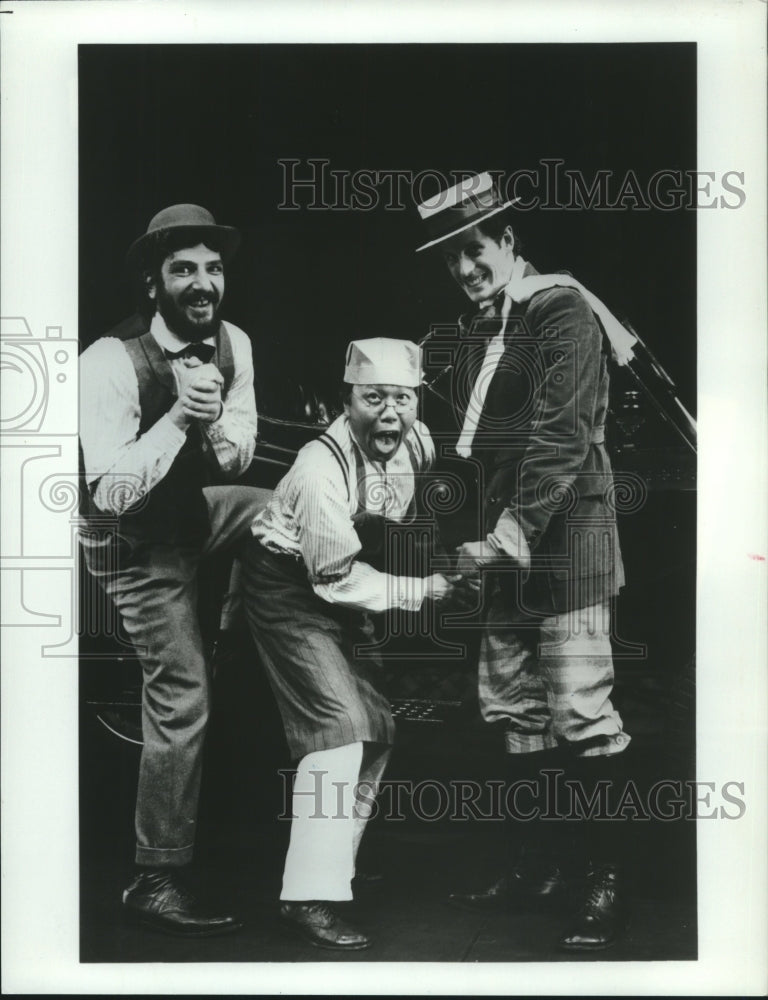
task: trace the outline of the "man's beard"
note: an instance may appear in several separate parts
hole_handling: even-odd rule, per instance
[[[206,294],[206,298],[212,303],[213,307],[212,319],[208,322],[196,322],[190,319],[184,311],[183,306],[188,299],[200,297],[198,293],[183,296],[181,308],[167,293],[161,285],[157,294],[157,309],[165,322],[169,330],[182,340],[191,343],[198,343],[217,334],[220,326],[219,312],[220,304],[220,298],[215,291]]]

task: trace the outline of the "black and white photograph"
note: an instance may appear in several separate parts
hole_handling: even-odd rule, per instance
[[[68,970],[47,989],[117,992],[306,992],[500,993],[667,992],[735,987],[745,996],[760,992],[766,965],[757,941],[765,927],[765,644],[764,275],[736,270],[764,256],[764,146],[713,145],[712,123],[727,118],[712,92],[738,68],[712,39],[718,14],[735,40],[765,19],[713,2],[703,29],[632,30],[634,5],[603,35],[596,4],[584,11],[584,32],[560,31],[527,4],[493,5],[499,31],[452,6],[447,33],[433,4],[385,36],[364,18],[344,31],[343,4],[312,27],[276,25],[265,5],[208,7],[142,5],[140,31],[119,3],[112,22],[85,19],[72,36],[48,156],[60,156],[67,207],[6,173],[22,158],[3,157],[3,259],[26,217],[40,249],[4,266],[2,336],[4,392],[3,641],[13,671],[4,693],[4,720],[30,683],[17,675],[19,657],[34,657],[41,701],[18,743],[62,748],[49,807],[16,772],[5,779],[14,867],[29,866],[66,827],[59,881],[34,878],[34,895],[68,916],[53,935]],[[59,260],[66,301],[26,306]],[[14,990],[39,991],[29,939],[26,963],[16,951]],[[755,122],[757,72],[742,105]],[[14,913],[4,902],[4,955]],[[30,6],[9,4],[3,27]],[[43,101],[52,72],[29,99]]]

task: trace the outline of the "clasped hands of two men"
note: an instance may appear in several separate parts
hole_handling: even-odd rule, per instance
[[[497,569],[517,570],[523,573],[524,579],[530,569],[530,551],[521,530],[516,524],[515,529],[505,533],[503,549],[492,535],[484,540],[465,542],[456,549],[455,564],[453,558],[451,571],[445,574],[437,573],[433,577],[445,582],[443,587],[438,585],[430,596],[442,603],[450,602],[458,605],[458,609],[467,611],[476,609],[478,594],[481,588],[483,570]]]
[[[527,571],[530,565],[528,549],[519,527],[510,540],[506,538],[504,549],[489,539],[463,543],[457,549],[457,562],[450,575],[438,573],[432,575],[429,597],[442,602],[450,598],[458,598],[458,604],[474,603],[474,596],[481,586],[481,570],[500,564]],[[209,424],[220,418],[223,407],[221,392],[224,377],[213,363],[203,363],[198,357],[184,358],[184,368],[190,377],[180,379],[178,398],[169,412],[169,418],[183,431],[195,420]]]

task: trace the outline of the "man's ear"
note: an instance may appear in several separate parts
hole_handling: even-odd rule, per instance
[[[514,250],[515,242],[515,237],[511,226],[508,226],[503,230],[501,243],[502,247]]]
[[[156,283],[153,276],[148,270],[143,273],[143,281],[146,292],[149,299],[155,301],[157,293]]]

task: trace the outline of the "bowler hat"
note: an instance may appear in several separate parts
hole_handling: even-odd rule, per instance
[[[150,221],[146,233],[133,242],[126,255],[127,263],[131,266],[137,266],[154,236],[167,231],[189,231],[191,235],[196,234],[203,238],[206,232],[215,233],[223,256],[230,257],[236,250],[240,242],[240,233],[232,227],[217,225],[213,216],[208,210],[193,204],[177,204],[161,210]]]
[[[416,252],[430,248],[463,231],[482,222],[515,204],[519,199],[502,201],[489,173],[485,172],[463,179],[457,184],[427,199],[416,207],[430,237],[428,242],[416,248]]]

